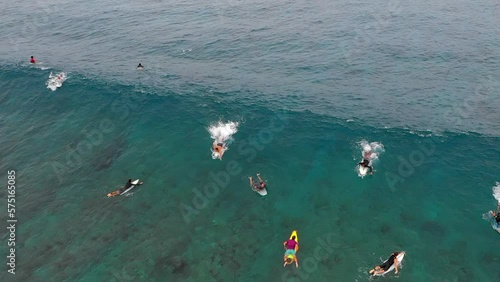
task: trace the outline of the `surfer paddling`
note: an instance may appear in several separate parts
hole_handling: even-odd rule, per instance
[[[395,272],[396,275],[398,272],[398,268],[400,261],[398,261],[398,258],[400,254],[404,254],[404,252],[395,252],[391,254],[391,255],[385,262],[380,265],[376,266],[375,268],[370,270],[369,273],[373,275],[374,276],[378,275],[382,275],[390,271],[393,266],[394,266]]]
[[[249,176],[250,185],[254,191],[259,191],[265,189],[266,189],[266,184],[262,178],[261,179],[260,173],[257,173],[257,176],[259,180],[259,183],[254,182],[253,177],[251,176]]]
[[[222,143],[214,143],[213,146],[213,150],[219,154],[222,155],[224,144]]]
[[[144,182],[139,182],[139,180],[132,181],[132,179],[129,179],[125,185],[121,188],[115,191],[111,192],[107,194],[108,197],[112,197],[117,196],[123,194],[127,192],[136,186],[144,184],[142,183]]]
[[[226,145],[225,143],[221,142],[214,141],[212,149],[212,154],[214,159],[219,158],[221,161],[222,159],[222,157],[225,151]]]
[[[363,161],[357,164],[360,165],[361,167],[365,167],[368,168],[371,175],[373,174],[373,168],[371,164],[371,151],[365,151],[365,152],[363,156]]]
[[[285,250],[284,257],[284,267],[289,264],[292,264],[294,261],[297,269],[298,267],[298,259],[296,253],[298,252],[299,248],[297,231],[293,231],[292,234],[289,239],[284,242],[283,245]]]
[[[500,231],[500,202],[497,209],[497,212],[491,211],[490,212],[490,213],[494,218],[496,222],[498,227],[497,230],[499,233]]]

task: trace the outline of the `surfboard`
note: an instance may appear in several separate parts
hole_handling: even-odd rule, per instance
[[[263,189],[259,189],[261,190],[253,188],[253,190],[262,196],[268,195],[267,194],[267,189],[265,188]]]
[[[397,255],[398,265],[401,265],[403,259],[404,259],[405,254],[404,250]],[[388,270],[380,274],[374,274],[374,276],[382,276],[394,270],[395,269],[395,265],[393,264]],[[383,262],[385,263],[387,260]]]
[[[139,182],[139,179],[136,180],[131,182],[133,185],[126,189],[125,191],[121,192],[119,191],[122,189],[119,189],[115,191],[111,192],[107,194],[107,197],[112,197],[120,195],[123,195],[135,187],[136,187]]]
[[[292,230],[294,231],[292,232],[289,239],[291,240],[293,236],[295,236],[295,240],[298,244],[299,242],[298,234],[296,230]]]
[[[363,167],[365,166],[358,165],[358,172],[361,177],[362,177],[366,176],[369,170],[369,168],[367,167]]]
[[[139,179],[136,180],[131,182],[133,185],[131,186],[120,194],[121,195],[125,194],[126,193],[132,189],[139,183]]]
[[[213,150],[212,151],[212,158],[214,159],[218,159],[222,160],[222,156],[223,156],[225,150],[223,149],[221,153],[220,154],[217,152]]]

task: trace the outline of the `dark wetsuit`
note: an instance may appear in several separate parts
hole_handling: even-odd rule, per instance
[[[495,217],[495,219],[498,225],[499,224],[500,226],[500,212],[498,212]]]
[[[378,266],[381,268],[385,271],[386,271],[394,264],[394,260],[395,260],[398,254],[399,253],[393,253],[389,258],[387,261],[380,265]]]
[[[359,163],[358,164],[364,167],[365,167],[369,168],[370,172],[371,173],[373,169],[372,170],[372,166],[369,165],[370,161],[366,159],[363,159],[363,161]]]
[[[127,182],[125,186],[120,189],[120,193],[124,192],[124,191],[134,185],[135,184],[130,183],[132,182]]]

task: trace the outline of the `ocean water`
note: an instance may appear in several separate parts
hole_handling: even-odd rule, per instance
[[[497,206],[492,189],[500,179],[500,82],[500,3],[490,0],[468,1],[318,1],[311,3],[296,1],[165,1],[98,1],[76,2],[48,0],[0,3],[0,180],[7,184],[7,171],[16,170],[16,275],[1,271],[0,281],[368,281],[368,270],[388,257],[391,252],[403,250],[407,253],[400,273],[372,279],[378,281],[500,281],[499,235],[481,215]],[[238,129],[222,160],[211,159],[212,140],[208,129],[219,122],[238,122]],[[360,141],[379,142],[385,148],[374,164],[374,176],[359,177],[355,168],[361,157]],[[294,229],[300,234],[299,268],[282,266],[283,243]],[[127,195],[108,199],[105,194],[121,187],[130,178],[139,178],[146,183]],[[260,172],[268,184],[268,195],[263,198],[250,189],[247,178]],[[46,86],[50,73],[68,75],[62,86],[53,91]],[[7,188],[0,191],[0,221],[7,223]],[[6,261],[8,232],[4,234],[0,254]],[[31,54],[43,64],[28,65]],[[146,67],[144,72],[134,70],[139,61]]]

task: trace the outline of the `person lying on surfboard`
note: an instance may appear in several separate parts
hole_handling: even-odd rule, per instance
[[[261,190],[266,188],[266,184],[262,179],[259,172],[258,174],[257,172],[257,176],[258,178],[260,183],[258,184],[253,181],[253,177],[251,176],[249,177],[250,185],[254,191],[255,189],[256,191]]]
[[[117,196],[121,194],[129,188],[134,185],[141,185],[144,183],[142,182],[135,184],[132,183],[132,179],[129,179],[125,185],[121,188],[117,190],[107,194],[108,197],[112,197]]]
[[[370,274],[375,275],[381,274],[387,271],[394,263],[395,268],[395,272],[397,275],[398,271],[398,265],[399,263],[397,257],[400,252],[395,252],[391,254],[391,256],[382,264],[377,266],[373,269],[369,271]]]
[[[357,164],[363,167],[367,167],[369,170],[371,175],[372,173],[373,175],[373,168],[370,164],[370,161],[368,159],[364,158],[362,162],[361,162]]]
[[[222,154],[223,149],[224,145],[223,143],[217,143],[213,145],[213,147],[214,151],[220,154]]]
[[[490,213],[494,218],[498,226],[500,226],[500,203],[497,209],[497,212],[491,211],[490,212]],[[496,230],[499,232],[500,232],[500,227]]]
[[[369,170],[371,175],[372,173],[373,175],[373,167],[370,165],[372,152],[370,151],[372,150],[367,150],[369,151],[364,151],[363,157],[363,161],[357,164],[363,167],[367,167]]]
[[[292,235],[291,239],[289,239],[283,243],[283,245],[286,251],[285,250],[284,259],[284,267],[289,264],[292,264],[294,261],[296,266],[298,269],[298,260],[296,254],[296,253],[299,249],[299,245],[296,241],[296,237]]]

